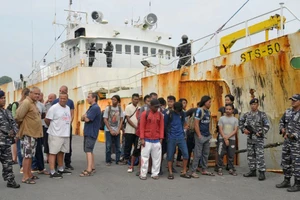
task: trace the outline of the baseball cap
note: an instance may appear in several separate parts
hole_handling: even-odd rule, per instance
[[[2,90],[0,90],[0,98],[3,98],[1,97],[5,96],[5,92]]]
[[[290,98],[288,99],[295,101],[300,100],[300,94],[295,94]]]
[[[150,101],[150,105],[156,107],[160,107],[160,102],[156,99],[154,99]]]

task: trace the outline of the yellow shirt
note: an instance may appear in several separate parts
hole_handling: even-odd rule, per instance
[[[16,114],[15,118],[17,122],[20,126],[19,127],[19,131],[18,135],[21,139],[24,135],[29,136],[35,138],[39,138],[43,137],[42,123],[40,114],[35,102],[29,97],[26,97],[26,98],[19,107],[16,112]]]

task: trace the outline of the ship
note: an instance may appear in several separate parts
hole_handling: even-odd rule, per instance
[[[74,134],[83,136],[83,124],[80,119],[87,109],[89,104],[85,101],[88,92],[98,92],[100,99],[98,103],[103,110],[109,104],[111,95],[117,94],[122,97],[121,106],[124,110],[131,99],[131,93],[139,93],[141,97],[155,91],[159,97],[165,98],[169,95],[173,95],[177,98],[186,98],[188,102],[188,108],[196,107],[202,95],[208,95],[212,97],[211,115],[212,114],[211,131],[216,139],[215,131],[218,109],[224,105],[224,98],[226,94],[232,94],[236,97],[235,106],[242,114],[250,110],[249,101],[254,97],[259,99],[260,110],[266,112],[271,124],[271,128],[267,135],[266,143],[271,144],[284,141],[279,134],[279,121],[285,110],[290,106],[289,99],[294,93],[299,93],[300,78],[300,32],[285,34],[283,29],[291,21],[300,21],[298,17],[289,9],[282,4],[278,9],[260,15],[190,42],[193,47],[198,41],[210,41],[217,36],[221,39],[211,47],[202,48],[198,51],[192,51],[191,58],[191,66],[184,66],[177,70],[176,47],[171,44],[172,35],[158,32],[155,29],[159,18],[153,13],[149,13],[142,20],[132,21],[125,20],[123,27],[111,26],[105,18],[103,12],[97,11],[90,13],[68,9],[67,25],[65,25],[66,39],[61,44],[63,54],[62,58],[50,63],[46,63],[21,80],[11,82],[0,86],[7,94],[7,104],[20,99],[22,87],[38,86],[45,95],[59,90],[60,86],[65,85],[69,86],[69,97],[75,101],[75,111],[73,125]],[[265,154],[267,167],[271,169],[280,169],[281,147],[267,148]],[[263,42],[233,50],[234,44],[239,40],[244,39],[260,32],[265,32],[265,38]],[[193,63],[193,56],[210,49],[218,50],[218,56],[199,62]],[[239,132],[237,143],[238,149],[246,149],[246,137]],[[237,165],[246,165],[245,154],[237,154]],[[269,33],[274,29],[278,34],[275,38],[269,39]],[[113,51],[109,52],[105,49],[109,41],[113,47]],[[111,66],[108,66],[107,56],[106,52],[111,53]],[[105,142],[104,133],[100,132],[98,141]],[[288,13],[293,19],[286,19],[283,13]],[[240,28],[242,24],[245,28]]]

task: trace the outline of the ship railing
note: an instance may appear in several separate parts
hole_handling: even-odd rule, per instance
[[[232,51],[248,47],[252,45],[251,37],[249,34],[248,28],[253,24],[250,23],[256,23],[262,20],[266,20],[266,15],[268,18],[272,15],[279,13],[282,18],[281,22],[283,22],[283,16],[287,18],[285,25],[282,23],[280,25],[281,29],[277,31],[277,35],[273,35],[272,36],[270,32],[270,38],[276,38],[284,35],[284,29],[283,27],[294,22],[300,23],[300,18],[295,15],[291,10],[282,4],[280,3],[281,7],[262,14],[222,29],[220,28],[215,32],[200,38],[192,40],[185,44],[177,46],[180,47],[191,44],[191,54],[180,58],[175,59],[166,64],[158,63],[152,63],[152,67],[172,66],[172,69],[176,69],[177,62],[183,58],[190,58],[185,64],[191,63],[192,66],[194,63],[194,57],[197,63],[212,58],[220,56],[220,51],[219,47],[220,43],[219,38],[223,36],[233,32],[239,29],[246,28],[246,34],[244,40],[246,45],[242,45],[240,42],[233,47],[232,46]],[[146,56],[148,57],[144,57],[144,61],[152,57],[150,56]]]
[[[106,95],[106,97],[110,97],[111,94],[126,90],[133,90],[139,93],[141,93],[141,82],[142,78],[153,75],[156,75],[156,73],[151,71],[150,69],[145,69],[145,70],[141,72],[127,78],[110,80],[98,81],[83,85],[78,88],[81,88],[83,93],[83,98],[85,98],[89,92],[96,92],[101,93]]]

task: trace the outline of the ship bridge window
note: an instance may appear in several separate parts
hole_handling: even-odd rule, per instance
[[[76,53],[76,47],[75,46],[71,49],[73,49],[73,54],[75,57]]]
[[[170,51],[166,51],[166,59],[170,59],[171,58],[170,55],[171,57],[171,52]]]
[[[116,53],[118,54],[122,54],[122,45],[120,44],[116,44]]]
[[[125,54],[131,54],[131,45],[125,45]]]
[[[75,38],[82,36],[85,36],[86,35],[85,28],[80,28],[76,30],[75,33]]]
[[[151,55],[152,57],[156,57],[156,49],[155,48],[151,48]]]
[[[148,56],[148,47],[143,47],[143,56]]]
[[[165,52],[161,49],[158,50],[159,56],[158,54],[159,58],[163,58],[164,57],[163,53],[164,54],[163,52]]]
[[[136,55],[140,55],[140,46],[134,46],[134,54]]]
[[[158,51],[158,56],[159,58],[163,58],[164,56],[163,55],[163,51],[164,50],[160,49]]]
[[[69,56],[71,59],[72,55],[72,49],[70,47],[69,52]]]

